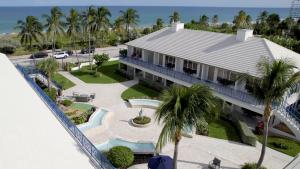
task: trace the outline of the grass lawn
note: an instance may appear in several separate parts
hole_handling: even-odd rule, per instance
[[[281,152],[283,153],[294,157],[295,156],[300,152],[300,143],[297,142],[289,139],[276,137],[272,136],[269,136],[268,139],[268,147]],[[285,148],[280,148],[275,146],[274,143],[280,143],[286,146]],[[257,135],[258,139],[258,141],[262,142],[262,137],[261,135]]]
[[[64,90],[65,90],[74,86],[76,85],[73,83],[73,82],[66,78],[62,75],[58,73],[56,73],[55,75],[54,73],[53,80],[55,81],[60,85],[61,85]]]
[[[87,83],[104,83],[102,84],[115,83],[122,82],[127,80],[126,78],[116,73],[115,71],[118,67],[118,61],[110,61],[103,64],[103,65],[100,69],[101,76],[100,77],[96,77],[90,73],[92,73],[95,71],[91,71],[89,66],[84,67],[79,71],[75,71],[71,72],[73,75],[77,77],[83,81]]]
[[[91,109],[93,106],[89,104],[81,103],[73,103],[70,107],[70,108],[82,111],[83,112],[85,112]]]
[[[208,128],[209,126],[209,137],[217,138],[227,140],[239,142],[241,142],[237,131],[231,123],[221,119],[216,120],[207,122],[209,123]]]
[[[121,97],[125,100],[137,98],[141,99],[146,98],[154,99],[158,99],[161,93],[158,91],[144,86],[139,84],[138,84],[129,88],[122,93]]]

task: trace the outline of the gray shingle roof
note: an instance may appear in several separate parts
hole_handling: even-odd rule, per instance
[[[236,40],[236,35],[227,34],[185,29],[174,32],[173,33],[169,27],[163,29],[134,40],[127,43],[127,45],[161,53],[210,65],[230,70],[237,72],[248,73],[254,76],[258,76],[257,68],[256,65],[261,59],[265,57],[271,60],[282,58],[291,58],[299,68],[300,66],[300,55],[292,51],[263,38],[253,37],[243,42]]]

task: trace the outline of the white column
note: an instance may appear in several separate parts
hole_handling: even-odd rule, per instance
[[[214,75],[213,82],[217,83],[218,69],[216,66],[214,70]]]
[[[147,72],[143,71],[143,76],[144,80],[146,77],[146,73]]]
[[[175,58],[175,71],[182,72],[183,72],[183,64],[184,60],[180,58]]]
[[[164,54],[163,57],[163,65],[161,66],[165,67],[165,60],[166,56]]]
[[[158,59],[159,55],[158,57],[159,54],[156,52],[154,52],[153,64],[158,65],[159,61],[159,57]]]
[[[144,49],[142,49],[142,59],[143,61],[147,61],[146,58],[145,53],[146,53]]]
[[[199,77],[200,76],[201,78],[200,72],[200,68],[201,64],[199,63],[197,63],[197,68],[196,75],[193,76]]]
[[[131,57],[133,53],[133,47],[132,46],[128,46],[127,53],[127,55]]]
[[[203,80],[207,80],[208,74],[208,65],[203,64],[202,67],[201,79]]]

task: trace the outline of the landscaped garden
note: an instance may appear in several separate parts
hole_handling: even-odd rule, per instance
[[[296,156],[300,151],[300,143],[292,140],[290,139],[277,137],[271,136],[269,136],[268,139],[268,147],[286,154],[292,156]],[[262,135],[257,135],[258,139],[258,141],[262,142]]]
[[[134,99],[159,99],[161,92],[158,91],[140,84],[138,84],[129,88],[123,92],[121,96],[123,100]]]
[[[81,68],[81,70],[71,72],[73,75],[77,77],[83,81],[87,83],[100,83],[104,84],[115,83],[123,82],[127,80],[126,78],[116,73],[116,71],[118,67],[119,61],[110,61],[105,63],[104,63],[99,70],[99,72],[95,74],[95,70],[96,66],[93,66],[93,70],[90,69],[90,66],[86,66]]]
[[[71,119],[74,124],[78,125],[83,123],[88,122],[89,118],[95,110],[95,107],[89,104],[79,103],[73,103],[73,102],[69,100],[65,100],[60,102],[60,107],[68,117],[70,119]]]
[[[66,78],[62,75],[58,73],[55,73],[53,76],[53,80],[55,81],[60,85],[61,85],[64,90],[68,89],[76,85],[73,83],[73,82]]]

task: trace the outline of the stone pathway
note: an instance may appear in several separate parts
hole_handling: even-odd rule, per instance
[[[146,115],[152,118],[152,123],[149,127],[143,128],[137,128],[132,126],[129,121],[133,118],[138,115],[140,108],[129,108],[121,98],[121,93],[133,85],[137,84],[136,80],[127,81],[122,83],[106,84],[87,84],[67,72],[59,72],[64,76],[74,82],[77,85],[63,92],[64,95],[72,95],[73,91],[80,93],[96,93],[96,99],[90,103],[98,107],[103,107],[111,111],[112,115],[106,123],[107,125],[97,127],[86,131],[85,134],[95,145],[100,144],[111,138],[120,138],[129,141],[137,142],[138,141],[156,142],[161,130],[162,126],[154,122],[154,114],[155,110],[151,109],[143,109]],[[240,165],[246,162],[252,162],[257,161],[259,157],[261,143],[254,147],[249,146],[239,143],[197,135],[192,138],[183,138],[179,146],[179,152],[178,169],[196,169],[207,168],[207,164],[215,157],[222,159],[222,166],[229,169],[240,168]],[[271,169],[282,169],[286,164],[292,160],[292,157],[286,155],[268,148],[266,154],[264,165]],[[167,144],[163,149],[161,154],[165,154],[172,157],[174,148],[173,144]],[[131,167],[131,169],[146,169],[148,164],[141,164]]]

